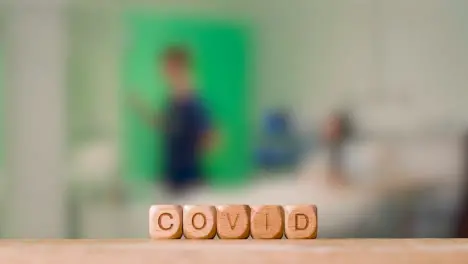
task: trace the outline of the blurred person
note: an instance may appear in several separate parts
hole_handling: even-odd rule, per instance
[[[213,130],[210,125],[210,121],[204,103],[196,91],[191,78],[191,57],[189,52],[185,48],[178,46],[172,46],[165,51],[162,58],[163,62],[163,74],[169,85],[170,94],[167,106],[164,113],[156,114],[145,104],[135,96],[132,97],[132,102],[136,109],[147,122],[153,127],[159,130],[163,135],[164,148],[163,153],[163,167],[164,179],[169,189],[177,194],[182,193],[189,187],[197,186],[203,183],[205,179],[201,166],[201,160],[205,151],[212,146],[213,138]]]
[[[351,120],[349,116],[346,112],[342,111],[337,111],[339,112],[332,113],[327,119],[325,123],[324,132],[324,137],[327,148],[329,152],[329,173],[328,177],[333,183],[342,184],[346,182],[346,178],[344,168],[344,150],[345,146],[352,134],[352,124]]]
[[[309,154],[301,162],[298,173],[300,182],[303,183],[312,181],[315,184],[322,182],[327,185],[335,187],[346,187],[353,175],[351,170],[355,170],[355,163],[363,163],[358,160],[363,160],[372,167],[373,159],[369,159],[365,153],[350,153],[353,149],[350,140],[353,135],[352,122],[347,112],[341,111],[337,111],[327,116],[323,124],[319,129],[320,133],[320,144],[316,150]]]

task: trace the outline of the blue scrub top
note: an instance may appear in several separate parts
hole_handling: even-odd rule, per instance
[[[201,145],[203,136],[209,127],[208,118],[206,111],[201,100],[193,96],[182,99],[174,99],[170,101],[165,117],[164,141],[165,143],[164,157],[165,161],[165,174],[167,178],[171,183],[176,185],[180,184],[182,185],[189,182],[200,180],[202,176],[200,165],[202,152]]]

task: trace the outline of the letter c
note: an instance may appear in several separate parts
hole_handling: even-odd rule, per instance
[[[158,225],[161,229],[162,230],[166,231],[171,229],[172,228],[174,224],[172,223],[170,223],[169,227],[164,227],[162,224],[162,218],[163,216],[167,216],[171,219],[169,220],[173,220],[173,216],[171,214],[167,213],[161,213],[163,214],[159,215],[158,220]]]

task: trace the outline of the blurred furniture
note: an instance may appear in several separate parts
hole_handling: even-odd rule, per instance
[[[324,223],[332,225],[324,230],[323,225],[320,234],[330,237],[449,237],[453,235],[454,214],[456,210],[459,179],[460,151],[458,138],[438,138],[384,139],[380,138],[356,141],[345,148],[345,168],[349,181],[349,185],[341,188],[319,187],[322,175],[327,173],[327,164],[326,153],[322,152],[304,161],[304,166],[299,174],[302,185],[308,186],[311,193],[337,193],[326,197],[317,197],[325,200],[319,211],[319,219],[324,219],[324,214],[332,214],[333,203],[339,204],[338,199],[344,200],[351,209],[347,211],[346,206],[336,208],[336,218],[328,217]],[[353,221],[345,218],[351,217]]]
[[[207,189],[194,190],[185,196],[175,199],[164,195],[164,191],[144,183],[138,186],[124,185],[127,196],[120,199],[113,199],[115,193],[112,177],[102,178],[92,177],[94,169],[90,164],[89,178],[77,177],[85,182],[75,184],[79,202],[79,237],[94,238],[116,238],[120,237],[141,238],[147,237],[147,212],[149,204],[160,203],[197,204],[230,204],[234,203],[257,204],[290,204],[313,203],[318,205],[319,229],[319,238],[367,237],[393,238],[416,237],[450,237],[457,194],[457,176],[459,164],[459,145],[456,139],[441,140],[384,142],[380,140],[374,142],[370,140],[357,142],[347,149],[349,153],[346,166],[351,184],[347,186],[337,187],[327,183],[325,175],[327,166],[321,161],[320,153],[316,153],[304,160],[300,169],[293,172],[279,173],[285,177],[270,177],[271,173],[260,173],[249,185],[239,188],[219,190]],[[96,164],[103,164],[104,154],[93,154],[88,160],[94,161],[101,160]],[[110,165],[108,176],[115,175]],[[108,153],[93,149],[92,153]],[[96,170],[102,177],[104,171]],[[79,168],[88,167],[79,164]],[[293,176],[300,174],[299,179]]]

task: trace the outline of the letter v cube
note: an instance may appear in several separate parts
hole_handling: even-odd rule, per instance
[[[218,214],[217,223],[217,230],[219,238],[224,239],[245,239],[249,237],[250,233],[250,207],[247,205],[222,205],[217,207]]]

